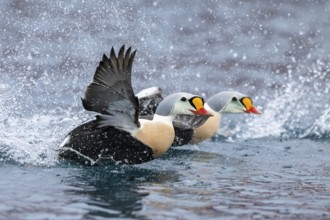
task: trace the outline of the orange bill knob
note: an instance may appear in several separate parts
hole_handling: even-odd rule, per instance
[[[200,97],[196,97],[198,96],[194,97],[190,100],[191,104],[195,107],[196,111],[191,110],[194,114],[201,115],[210,115],[210,114],[204,107],[204,100]]]
[[[262,113],[253,106],[251,98],[247,97],[243,97],[241,101],[244,106],[245,106],[246,110],[245,112],[248,113],[256,114],[260,114]]]

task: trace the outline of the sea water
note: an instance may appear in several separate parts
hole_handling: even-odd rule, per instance
[[[0,25],[3,31],[0,42],[1,59],[0,73],[0,219],[103,219],[107,218],[140,219],[330,219],[330,164],[330,87],[329,38],[330,3],[326,1],[260,1],[251,2],[227,1],[192,2],[188,1],[66,1],[42,2],[30,0],[16,1],[1,1]],[[165,95],[181,91],[201,94],[206,98],[220,91],[235,90],[250,96],[256,107],[262,111],[262,115],[224,115],[218,135],[210,140],[198,144],[174,148],[160,158],[144,164],[127,166],[85,166],[69,162],[58,162],[56,155],[56,149],[69,131],[80,124],[93,118],[95,114],[83,110],[80,100],[103,54],[109,54],[112,45],[117,51],[122,44],[138,50],[133,67],[133,86],[136,93],[145,87],[160,86]]]

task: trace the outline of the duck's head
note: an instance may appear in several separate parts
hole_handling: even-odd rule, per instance
[[[244,113],[261,114],[261,112],[254,107],[252,99],[250,97],[238,92],[234,91],[224,91],[226,92],[221,92],[211,97],[210,98],[207,102],[208,105],[215,111],[221,113]]]
[[[175,116],[180,114],[183,115],[210,115],[210,114],[204,107],[204,101],[202,97],[195,95],[187,93],[174,93],[164,98],[164,100],[160,102],[160,103],[156,110],[155,114],[163,116]]]

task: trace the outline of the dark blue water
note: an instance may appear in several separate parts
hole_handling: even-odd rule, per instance
[[[16,1],[1,1],[0,25],[2,31],[0,44],[0,219],[103,219],[107,218],[140,219],[330,219],[330,213],[330,40],[330,1],[255,1],[251,2],[225,1],[194,2],[190,1],[85,1],[65,1],[43,2],[30,0]],[[95,116],[82,110],[80,98],[89,82],[103,53],[108,53],[113,45],[118,50],[123,43],[138,50],[133,70],[133,85],[136,92],[146,87],[156,85],[162,87],[165,95],[179,91],[201,94],[207,97],[223,90],[236,90],[251,96],[255,105],[263,111],[263,115],[224,115],[218,137],[202,143],[173,149],[159,159],[141,165],[88,167],[56,161],[56,149],[70,129]]]

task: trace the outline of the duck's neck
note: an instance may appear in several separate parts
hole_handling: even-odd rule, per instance
[[[214,110],[208,103],[205,103],[204,107],[208,112],[214,116],[222,115],[221,114],[221,110],[219,111]],[[210,118],[212,118],[211,116]]]

